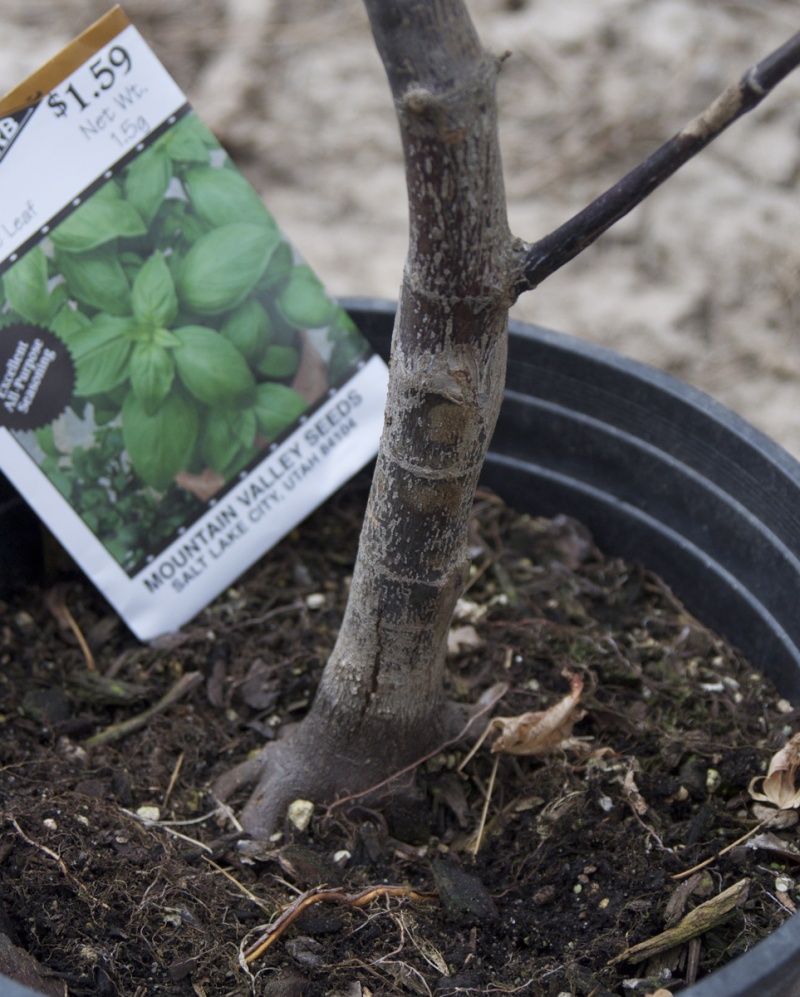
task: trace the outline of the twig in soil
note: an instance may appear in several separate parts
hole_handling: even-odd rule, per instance
[[[84,656],[87,669],[92,672],[97,672],[97,667],[92,652],[77,622],[66,605],[63,585],[56,585],[47,592],[44,597],[45,605],[54,617],[62,630],[70,630],[75,637]]]
[[[617,221],[649,196],[653,191],[736,120],[759,104],[775,86],[800,64],[800,32],[773,53],[747,71],[739,81],[731,85],[707,108],[616,184],[557,229],[527,248],[524,263],[524,279],[516,286],[519,293],[533,289],[546,278],[579,254]]]
[[[400,911],[395,919],[400,925],[405,935],[427,964],[437,971],[443,978],[451,974],[447,962],[442,953],[432,942],[426,939],[417,937],[417,933],[411,924],[407,923],[403,911]]]
[[[162,822],[157,820],[153,820],[120,807],[121,812],[132,818],[142,824],[146,829],[157,828],[165,831],[174,837],[182,840],[195,846],[201,850],[206,852],[213,853],[213,849],[204,843],[192,838],[177,831],[169,824],[173,822]]]
[[[399,940],[394,949],[369,963],[363,965],[385,984],[389,982],[377,971],[376,967],[386,967],[394,978],[394,982],[396,985],[399,979],[407,979],[412,975],[416,980],[416,984],[409,987],[415,991],[433,997],[432,993],[420,971],[408,963],[396,958],[401,955],[406,946],[406,938],[407,930],[402,914],[398,917],[391,917],[399,930]]]
[[[203,678],[200,672],[185,673],[156,704],[141,713],[122,722],[111,726],[87,739],[85,746],[91,747],[116,741],[143,727],[155,716],[164,711],[202,683]]]
[[[675,880],[683,879],[704,868],[713,863],[717,859],[753,836],[772,820],[772,815],[762,821],[749,831],[721,850],[702,862],[680,873],[674,874],[671,878]]]
[[[355,894],[346,894],[341,888],[333,889],[318,887],[308,891],[288,905],[260,938],[244,952],[244,960],[247,965],[260,957],[306,909],[314,904],[327,901],[343,903],[350,907],[359,908],[382,896],[407,898],[413,900],[435,900],[439,894],[419,892],[403,886],[385,886],[381,885],[367,888]]]
[[[307,609],[306,604],[301,600],[288,604],[274,608],[257,617],[250,618],[221,628],[222,632],[228,633],[260,625],[274,617],[282,614]]]
[[[229,821],[237,832],[243,832],[244,829],[230,806],[214,797],[215,802],[217,806],[217,811]]]
[[[257,617],[253,617],[228,625],[224,624],[215,626],[215,631],[226,634],[260,625],[278,615],[308,608],[303,601],[299,600],[290,604],[276,607]],[[201,626],[194,629],[165,634],[152,639],[149,643],[150,647],[160,650],[174,650],[178,648],[208,632],[208,628]]]
[[[686,914],[677,925],[645,941],[626,949],[609,961],[609,966],[625,961],[637,962],[646,960],[703,934],[727,920],[733,911],[747,900],[750,879],[745,878]]]
[[[766,895],[782,910],[788,914],[792,915],[797,913],[797,909],[791,899],[787,894],[776,891],[777,895],[766,891]]]
[[[772,757],[766,777],[762,776],[751,779],[749,791],[752,798],[773,804],[777,809],[749,831],[714,855],[690,869],[674,875],[672,879],[682,879],[711,864],[719,857],[756,835],[765,825],[769,825],[778,814],[794,809],[800,805],[800,792],[795,785],[796,772],[800,764],[800,734],[796,734],[783,748]],[[762,781],[762,791],[755,791],[754,786],[758,781]]]
[[[68,868],[60,856],[52,849],[32,839],[23,831],[14,817],[7,814],[6,818],[22,839],[29,845],[56,861],[63,875],[79,892],[88,897],[92,896],[84,885]],[[95,900],[104,910],[111,911],[109,905],[99,900]]]
[[[253,893],[230,873],[204,854],[201,858],[218,872],[224,876],[234,884],[242,893],[245,897],[253,902],[268,914],[272,914],[273,912],[265,901]]]
[[[185,752],[181,752],[174,767],[166,790],[162,802],[162,806],[166,807],[175,785],[181,769],[185,756]]]
[[[472,855],[477,856],[481,845],[484,832],[497,772],[499,764],[499,755],[496,755],[485,796],[484,803],[472,850]]]

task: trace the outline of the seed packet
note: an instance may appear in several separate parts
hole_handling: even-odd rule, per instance
[[[382,422],[387,373],[349,317],[331,298],[123,12],[116,7],[0,103],[0,467],[139,638],[148,640],[186,623],[375,454]]]

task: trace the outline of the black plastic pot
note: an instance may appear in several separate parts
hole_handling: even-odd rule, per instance
[[[710,398],[663,373],[575,339],[521,323],[512,323],[506,399],[482,479],[517,508],[544,515],[564,513],[584,521],[603,550],[642,563],[660,574],[695,615],[737,645],[789,698],[800,699],[800,465],[778,446]],[[793,918],[731,964],[681,992],[684,997],[800,997],[800,918]],[[380,353],[388,358],[395,305],[367,299],[348,299],[342,302]],[[18,988],[7,992],[17,997],[34,993]]]
[[[711,398],[656,370],[585,342],[523,323],[512,323],[505,400],[482,480],[518,509],[541,515],[569,514],[587,525],[602,550],[645,565],[662,576],[695,616],[731,641],[791,699],[800,699],[800,465],[785,451]],[[736,961],[680,992],[682,997],[800,997],[800,919],[792,918]],[[387,359],[395,305],[361,298],[342,301],[379,352]]]
[[[6,478],[0,472],[0,600],[25,583],[39,577],[42,568],[41,527],[38,519]]]

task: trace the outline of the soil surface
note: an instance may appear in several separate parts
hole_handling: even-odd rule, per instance
[[[800,457],[800,335],[798,322],[800,127],[800,74],[796,74],[582,256],[522,299],[514,312],[527,320],[600,343],[669,371],[710,393]],[[406,202],[398,135],[388,87],[359,0],[194,0],[124,0],[130,17],[264,198],[279,222],[334,294],[397,298],[407,239]],[[512,50],[500,78],[501,130],[512,230],[529,241],[541,237],[586,205],[710,103],[731,82],[799,29],[795,0],[468,0],[485,45],[498,54]],[[13,87],[109,7],[107,0],[4,0],[0,52],[0,92]]]
[[[496,757],[485,747],[458,773],[466,748],[451,746],[419,767],[419,805],[387,816],[362,805],[316,811],[305,832],[292,826],[255,859],[238,849],[235,812],[219,808],[208,793],[212,778],[304,714],[341,617],[362,508],[363,483],[350,486],[250,572],[171,643],[149,648],[135,642],[93,588],[67,570],[58,589],[29,589],[0,611],[0,958],[23,968],[38,988],[73,995],[357,995],[497,993],[598,997],[664,989],[671,993],[744,949],[793,911],[796,827],[768,828],[685,879],[672,879],[759,826],[747,789],[800,719],[734,651],[701,627],[645,569],[603,559],[577,526],[517,518],[487,496],[480,502],[473,546],[479,574],[467,597],[488,609],[464,631],[450,664],[450,695],[472,703],[498,680],[511,687],[494,712],[507,717],[556,704],[569,689],[564,667],[583,677],[585,716],[574,726],[585,747],[538,758],[500,757],[480,851],[471,856]],[[519,303],[516,315],[610,346],[661,367],[704,389],[800,456],[798,297],[800,201],[799,78],[793,78],[579,259]],[[386,83],[358,0],[196,0],[127,0],[126,10],[333,293],[396,298],[406,241],[406,207],[397,133]],[[489,48],[514,51],[501,76],[502,134],[512,226],[521,237],[534,240],[583,207],[797,28],[796,6],[788,0],[595,0],[472,0],[470,6]],[[4,0],[0,92],[16,84],[108,8],[104,0]],[[608,962],[745,880],[723,923],[658,955]],[[243,955],[282,907],[323,883],[342,893],[310,904],[263,955],[242,967]],[[89,744],[91,738],[155,705],[180,682],[185,695],[119,740]],[[362,891],[388,883],[437,896],[428,900]],[[63,611],[66,605],[95,658],[92,672]]]
[[[208,790],[214,777],[303,715],[331,647],[346,599],[367,485],[366,474],[346,487],[180,633],[149,648],[136,643],[94,589],[68,571],[49,589],[30,588],[0,608],[0,957],[26,969],[30,981],[54,994],[85,995],[361,995],[526,993],[538,997],[619,995],[631,992],[670,994],[736,955],[791,914],[795,900],[796,811],[777,814],[777,824],[721,854],[760,822],[747,790],[800,718],[737,653],[693,619],[659,580],[639,566],[604,558],[578,523],[516,515],[490,494],[479,494],[472,526],[473,579],[454,621],[447,683],[450,697],[472,704],[499,681],[509,686],[493,714],[512,717],[558,705],[576,677],[585,685],[572,741],[540,757],[493,754],[485,743],[465,765],[467,744],[450,744],[418,766],[417,793],[381,813],[357,799],[314,813],[304,830],[289,821],[276,841],[240,844],[234,809],[218,805]],[[732,900],[694,940],[672,938],[657,954],[625,951],[659,934],[733,887]],[[262,955],[243,961],[287,903],[294,906]],[[166,707],[162,698],[177,687],[185,694]],[[711,864],[684,878],[673,878],[709,858]],[[486,805],[480,849],[473,852]]]

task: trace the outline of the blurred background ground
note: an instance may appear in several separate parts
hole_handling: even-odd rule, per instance
[[[713,395],[800,457],[800,77],[798,73],[602,240],[515,307],[517,316],[609,346],[671,372]],[[332,292],[396,298],[407,240],[405,196],[395,121],[387,86],[358,0],[126,0],[125,9]],[[512,50],[500,79],[502,135],[512,227],[525,240],[540,237],[587,203],[706,105],[721,89],[800,27],[795,0],[473,0],[469,4],[486,44],[497,53]],[[14,86],[108,8],[101,0],[4,0],[0,49],[0,92]]]

